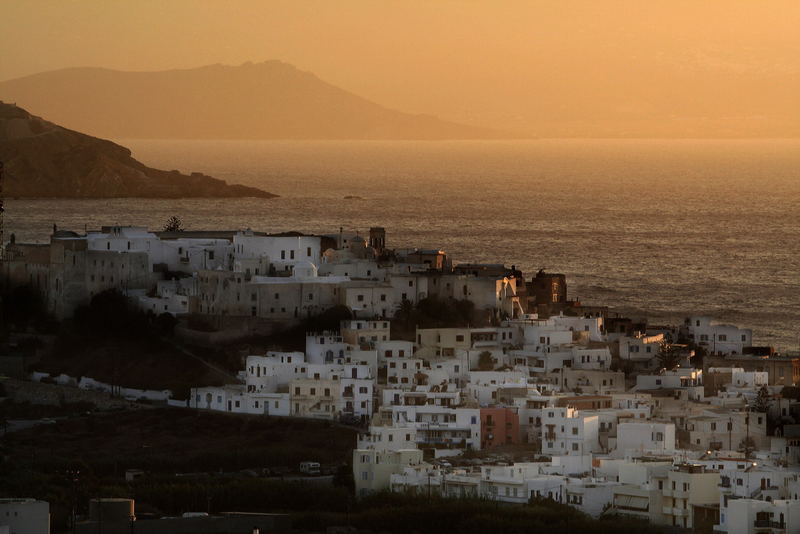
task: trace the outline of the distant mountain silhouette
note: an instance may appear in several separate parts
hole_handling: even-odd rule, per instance
[[[72,68],[42,73],[0,83],[0,100],[14,101],[65,126],[103,137],[120,138],[209,139],[459,139],[504,137],[497,131],[447,122],[428,115],[414,115],[388,109],[323,81],[314,75],[279,61],[268,61],[259,64],[248,63],[238,66],[213,65],[192,69],[155,72],[126,72],[100,68]]]
[[[187,175],[174,171],[163,171],[149,168],[132,157],[129,149],[109,141],[72,131],[32,115],[16,105],[0,102],[0,159],[5,165],[4,194],[9,197],[59,197],[82,198],[140,197],[161,198],[200,197],[256,197],[269,198],[277,196],[255,188],[238,185],[228,185],[223,181],[198,173]]]

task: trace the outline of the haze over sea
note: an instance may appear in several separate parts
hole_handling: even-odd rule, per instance
[[[390,247],[442,247],[458,262],[513,263],[529,277],[539,268],[567,273],[570,297],[592,304],[604,304],[635,317],[648,316],[652,323],[680,322],[688,313],[713,315],[721,320],[753,328],[756,344],[774,344],[780,349],[798,349],[800,331],[800,140],[572,140],[424,142],[176,141],[121,140],[141,162],[158,168],[204,172],[225,180],[259,187],[282,196],[276,199],[92,200],[8,200],[5,226],[21,241],[46,241],[53,223],[80,231],[114,223],[160,228],[170,215],[179,215],[189,229],[248,228],[264,231],[334,232],[340,227],[366,232],[370,226],[385,226]]]

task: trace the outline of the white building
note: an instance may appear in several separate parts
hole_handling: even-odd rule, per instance
[[[50,522],[49,503],[33,499],[25,499],[5,498],[0,500],[0,533],[4,529],[10,534],[50,534]]]
[[[542,410],[542,453],[548,455],[579,456],[602,451],[599,439],[599,421],[597,415],[584,415],[570,407],[553,407]]]
[[[732,325],[718,324],[711,317],[701,316],[694,316],[686,319],[684,327],[688,338],[699,345],[705,348],[712,354],[730,355],[735,354],[742,354],[744,348],[752,346],[752,329],[742,329]]]
[[[633,453],[651,452],[657,454],[665,454],[673,452],[676,444],[675,437],[675,425],[671,423],[661,423],[649,422],[625,422],[617,424],[616,433],[616,448],[614,456],[621,458]]]

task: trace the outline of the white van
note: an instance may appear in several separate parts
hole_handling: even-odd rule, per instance
[[[316,476],[321,474],[320,463],[316,462],[307,461],[305,462],[301,462],[299,469],[301,473],[309,475]]]

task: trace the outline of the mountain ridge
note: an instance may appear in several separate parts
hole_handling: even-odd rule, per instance
[[[325,81],[314,74],[278,60],[257,63],[248,62],[237,66],[216,64],[193,68],[156,71],[124,71],[99,67],[73,67],[40,73],[0,82],[0,99],[13,100],[65,126],[105,138],[188,139],[472,139],[507,138],[511,136],[494,130],[448,122],[430,115],[405,113],[385,107]]]

